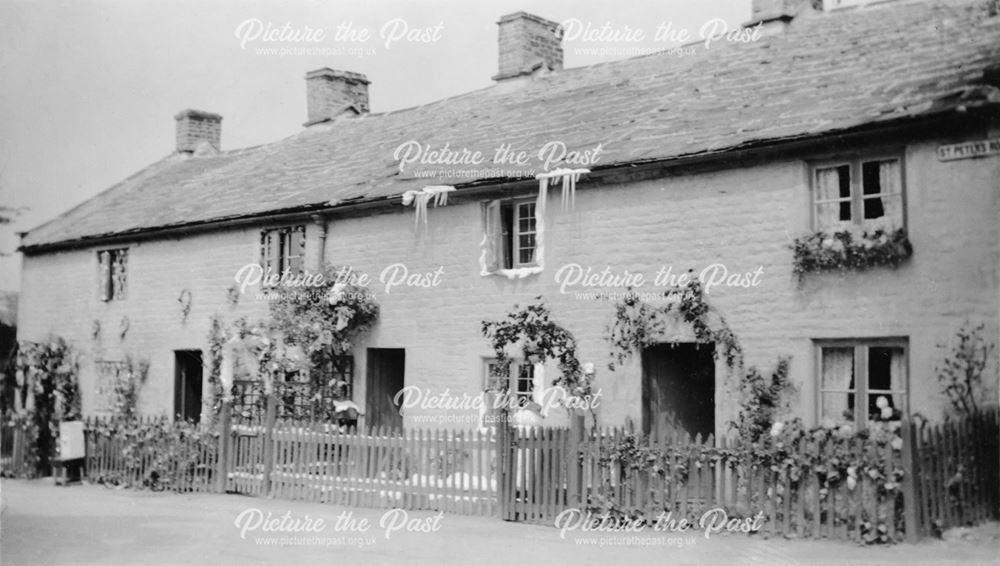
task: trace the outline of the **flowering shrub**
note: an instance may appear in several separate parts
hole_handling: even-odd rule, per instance
[[[740,439],[747,442],[756,442],[765,434],[781,413],[788,409],[789,397],[796,389],[789,379],[789,358],[783,357],[778,360],[777,366],[770,376],[766,377],[755,367],[750,367],[739,384],[741,401],[737,419],[730,423],[730,427],[736,430]]]
[[[279,332],[287,343],[300,346],[317,366],[333,356],[346,354],[351,351],[354,338],[368,330],[377,320],[379,309],[372,293],[365,287],[343,281],[337,276],[345,270],[336,266],[328,265],[323,272],[322,284],[310,287],[309,292],[280,293],[277,300],[271,302],[272,327]]]
[[[724,317],[716,313],[716,322],[710,320],[714,310],[705,300],[702,282],[693,275],[687,285],[666,290],[663,295],[667,300],[664,307],[655,307],[645,302],[630,288],[626,290],[625,297],[615,305],[615,319],[606,329],[605,338],[611,347],[611,361],[608,368],[613,371],[617,365],[621,365],[631,356],[649,346],[661,342],[666,323],[666,317],[674,314],[690,325],[698,343],[716,343],[715,355],[724,354],[728,367],[733,368],[742,361],[742,349],[735,335],[729,327]]]
[[[888,232],[882,229],[868,231],[851,229],[832,233],[818,232],[796,239],[791,246],[794,253],[794,273],[801,275],[809,272],[835,270],[861,270],[879,266],[896,267],[912,255],[912,247],[903,228]]]

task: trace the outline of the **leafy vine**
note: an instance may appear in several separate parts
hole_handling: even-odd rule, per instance
[[[715,351],[715,356],[724,355],[727,366],[732,369],[742,362],[742,347],[723,316],[719,314],[706,302],[703,285],[697,277],[691,277],[688,284],[664,290],[665,305],[659,308],[644,301],[630,288],[625,292],[625,297],[616,304],[614,321],[606,328],[605,338],[611,347],[611,360],[608,367],[613,371],[627,361],[630,357],[646,348],[662,341],[668,315],[675,315],[692,327],[696,341],[700,343],[713,343],[719,346]],[[714,323],[710,320],[714,313],[716,319]]]
[[[135,358],[131,356],[126,356],[123,370],[114,382],[113,391],[114,398],[112,412],[116,417],[131,419],[138,416],[138,406],[139,394],[147,380],[150,364],[148,360]]]
[[[755,367],[750,367],[739,384],[740,402],[740,409],[735,421],[730,422],[730,428],[735,429],[740,439],[746,442],[757,442],[766,434],[782,413],[788,410],[789,398],[797,390],[789,378],[790,357],[781,357],[771,375],[766,377]]]
[[[549,318],[551,314],[540,297],[536,297],[537,302],[522,308],[515,304],[513,309],[504,319],[496,321],[483,320],[481,329],[483,336],[489,341],[497,360],[495,377],[508,379],[510,370],[510,359],[507,352],[508,347],[520,344],[523,359],[532,363],[541,363],[547,360],[557,360],[560,376],[553,381],[553,385],[563,387],[571,397],[582,397],[590,394],[590,381],[585,375],[576,353],[577,344],[573,334]]]

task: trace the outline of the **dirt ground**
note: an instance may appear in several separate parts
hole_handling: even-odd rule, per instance
[[[521,566],[544,564],[598,565],[644,563],[654,564],[797,565],[927,564],[997,565],[1000,560],[1000,525],[995,523],[974,529],[950,533],[949,540],[928,540],[916,545],[865,548],[848,543],[825,541],[765,540],[757,536],[717,535],[707,540],[701,534],[643,533],[636,535],[569,532],[561,539],[559,530],[551,526],[505,523],[496,519],[419,512],[384,514],[385,510],[351,509],[328,505],[225,495],[181,495],[118,490],[95,486],[56,487],[49,479],[32,481],[4,480],[0,486],[0,561],[5,566],[31,565],[204,564],[219,566],[234,564],[416,564],[421,565],[498,564]]]

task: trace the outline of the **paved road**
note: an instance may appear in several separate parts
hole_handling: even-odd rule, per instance
[[[980,530],[980,541],[935,541],[884,548],[864,548],[849,544],[821,541],[766,540],[743,535],[704,537],[666,533],[644,533],[621,547],[624,535],[569,533],[562,540],[554,527],[506,523],[495,519],[414,512],[387,516],[381,526],[384,511],[226,495],[181,495],[117,490],[94,486],[54,487],[49,480],[26,481],[4,480],[0,486],[3,511],[0,526],[0,560],[4,566],[32,565],[207,564],[212,566],[262,564],[408,564],[429,565],[500,564],[511,566],[567,564],[580,565],[669,564],[783,565],[806,564],[852,565],[873,564],[930,564],[996,565],[1000,556],[1000,526]],[[299,528],[296,532],[263,531],[266,525],[279,528],[286,513],[285,528]],[[368,530],[362,530],[362,520],[368,520]]]

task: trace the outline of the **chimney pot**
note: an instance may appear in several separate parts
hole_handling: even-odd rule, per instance
[[[364,74],[327,68],[321,68],[307,73],[305,77],[307,86],[307,122],[303,125],[307,126],[333,119],[349,108],[360,114],[369,113],[368,86],[370,82]]]
[[[214,113],[191,109],[186,109],[175,115],[176,125],[176,151],[183,153],[193,153],[201,146],[207,144],[217,151],[221,150],[221,126],[222,116]]]
[[[563,69],[563,49],[561,43],[562,31],[558,23],[522,11],[502,16],[498,22],[498,45],[499,57],[498,73],[492,80],[500,81],[524,75],[529,75],[541,68],[555,71]]]

